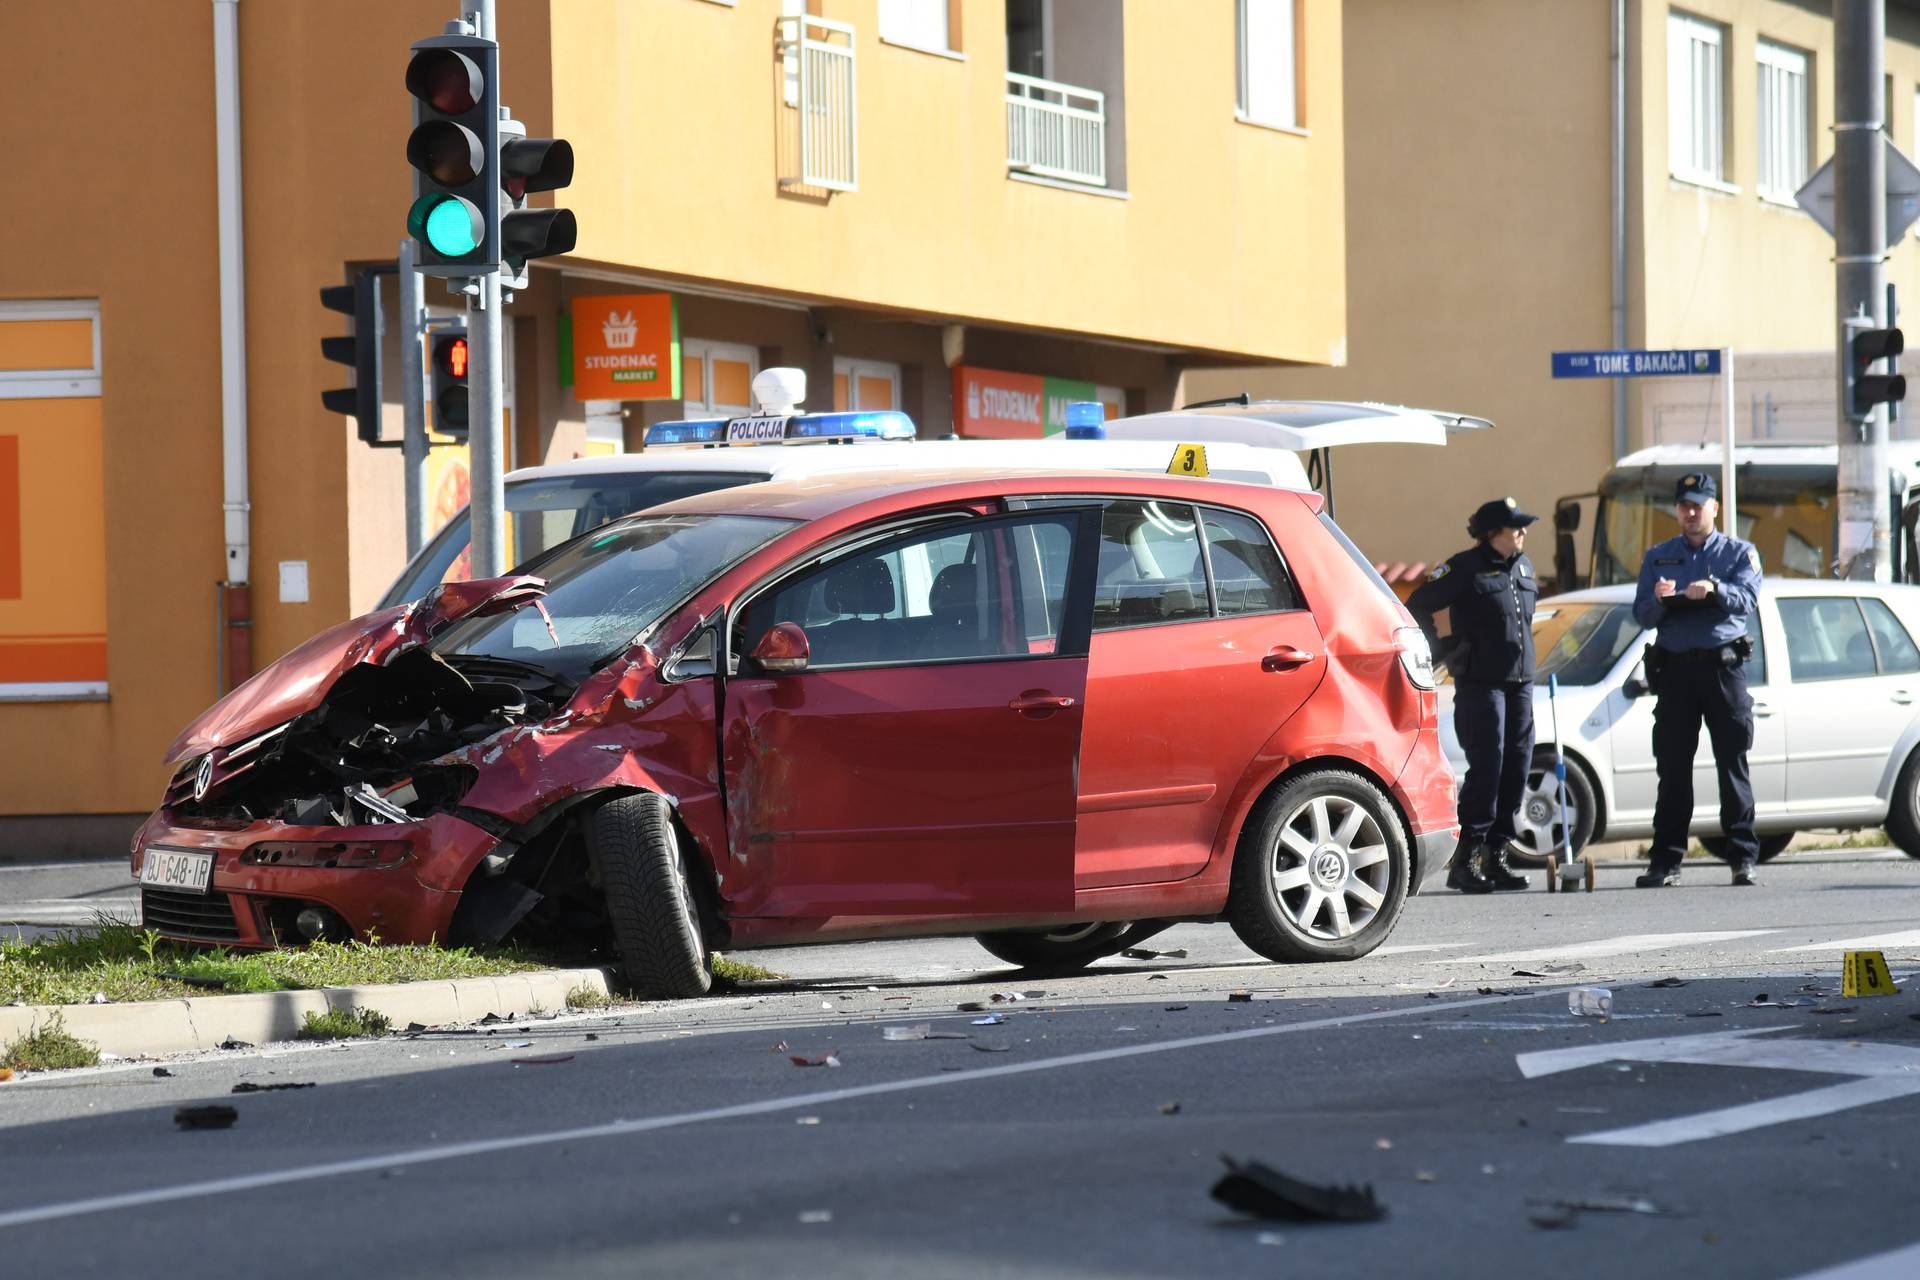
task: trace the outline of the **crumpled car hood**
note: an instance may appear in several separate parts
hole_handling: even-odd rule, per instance
[[[355,618],[318,633],[227,694],[187,726],[169,747],[164,760],[169,766],[218,746],[231,745],[316,708],[343,673],[360,664],[384,665],[402,653],[417,647],[446,625],[456,620],[516,608],[544,594],[545,580],[527,575],[442,584],[419,601]]]

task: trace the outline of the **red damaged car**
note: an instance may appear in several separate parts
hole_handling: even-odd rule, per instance
[[[707,990],[711,949],[937,934],[973,934],[995,957],[1030,968],[1074,969],[1178,920],[1226,920],[1249,947],[1276,960],[1354,959],[1383,942],[1413,888],[1443,865],[1455,839],[1453,782],[1438,741],[1432,671],[1421,633],[1309,492],[1131,474],[950,476],[870,472],[714,491],[622,519],[552,549],[509,578],[459,583],[320,634],[223,699],[178,738],[166,799],[137,835],[133,856],[147,925],[177,939],[264,948],[318,938],[483,944],[509,937],[614,956],[638,993],[677,997]]]

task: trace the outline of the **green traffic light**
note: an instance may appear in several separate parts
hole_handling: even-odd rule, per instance
[[[462,257],[473,253],[480,245],[480,212],[468,201],[456,196],[436,193],[421,197],[409,210],[408,228],[411,235],[424,241],[435,253],[445,257]]]

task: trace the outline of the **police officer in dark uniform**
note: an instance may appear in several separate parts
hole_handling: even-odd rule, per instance
[[[1635,880],[1639,888],[1677,885],[1694,809],[1693,766],[1702,720],[1706,724],[1718,776],[1721,818],[1735,885],[1754,886],[1758,846],[1753,827],[1755,808],[1747,758],[1753,739],[1752,702],[1743,665],[1752,650],[1745,629],[1761,588],[1760,559],[1754,545],[1716,530],[1717,484],[1711,471],[1686,474],[1676,485],[1676,510],[1682,533],[1647,550],[1641,566],[1633,613],[1641,626],[1658,632],[1645,657],[1647,681],[1657,696],[1653,734],[1658,784],[1649,872]]]
[[[1450,865],[1447,886],[1468,893],[1526,889],[1529,879],[1508,866],[1505,849],[1514,836],[1514,819],[1524,788],[1534,744],[1533,691],[1535,656],[1532,624],[1540,586],[1523,548],[1526,528],[1536,520],[1509,497],[1483,503],[1471,516],[1466,530],[1478,543],[1435,568],[1407,600],[1407,607],[1454,678],[1456,731],[1469,765],[1457,802],[1461,835]],[[1444,643],[1437,638],[1433,615],[1448,609],[1452,633]]]

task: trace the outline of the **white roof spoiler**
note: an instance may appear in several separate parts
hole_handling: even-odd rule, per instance
[[[1210,402],[1173,411],[1118,418],[1105,423],[1107,438],[1205,443],[1230,441],[1300,451],[1352,444],[1393,443],[1444,445],[1448,436],[1458,431],[1490,429],[1492,421],[1469,415],[1366,402],[1298,401],[1246,401],[1244,397],[1225,402]]]

